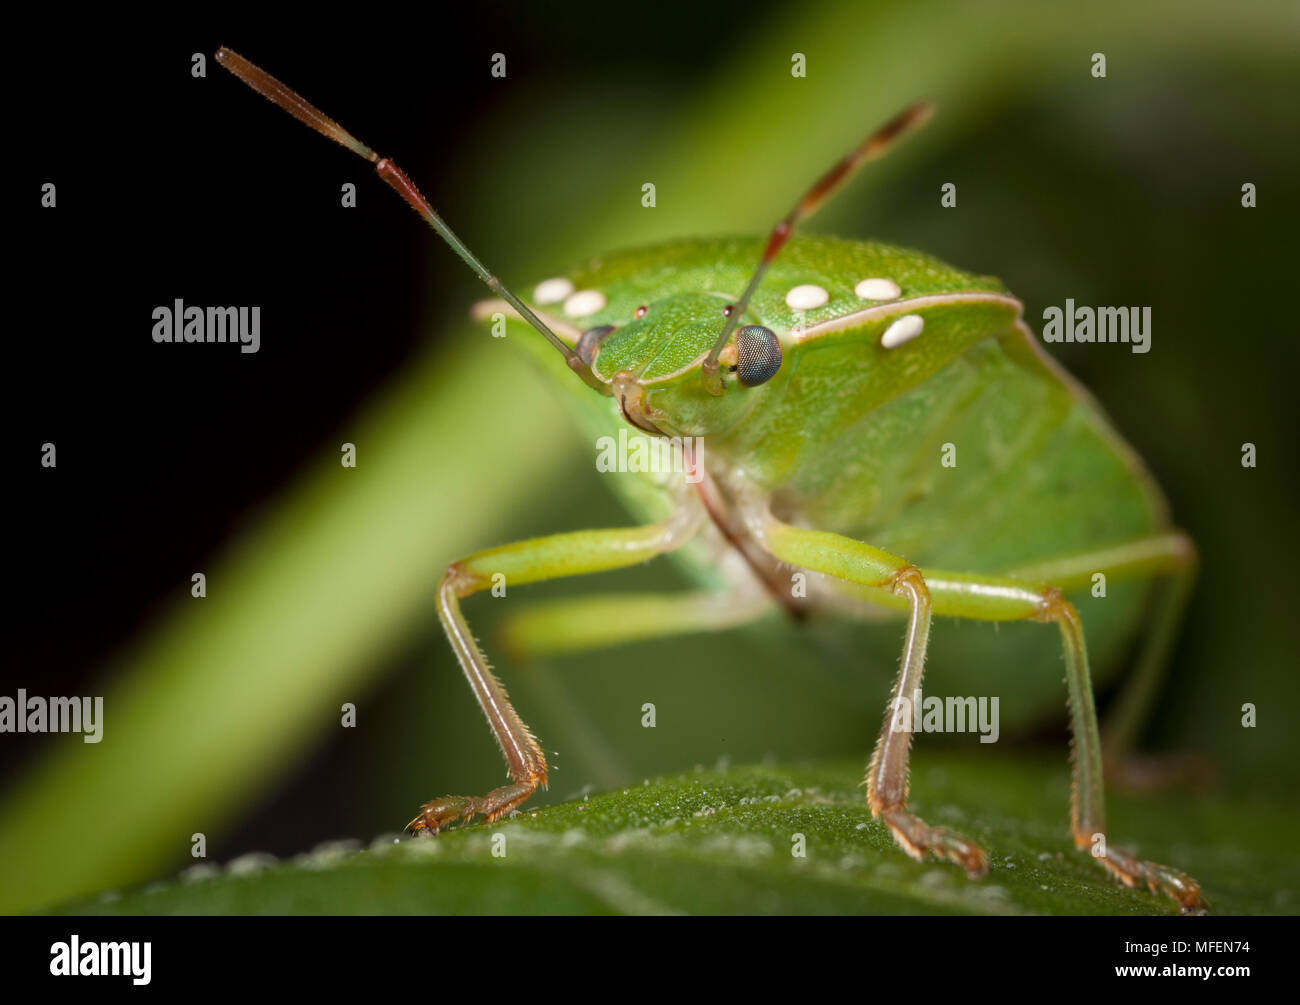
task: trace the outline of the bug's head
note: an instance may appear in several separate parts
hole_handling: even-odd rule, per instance
[[[679,294],[636,306],[625,320],[612,318],[583,330],[575,349],[599,381],[609,386],[625,420],[644,431],[675,436],[697,436],[721,433],[741,420],[757,403],[767,387],[779,383],[785,353],[777,333],[758,323],[739,325],[720,356],[723,394],[708,393],[701,378],[703,365],[735,307],[724,295],[707,294]]]
[[[538,286],[534,299],[540,304],[563,302],[564,313],[585,323],[566,359],[567,366],[597,390],[612,392],[626,421],[649,433],[697,436],[716,434],[731,428],[763,397],[764,389],[781,382],[784,351],[779,334],[756,319],[750,308],[760,284],[801,220],[810,215],[862,165],[880,156],[901,136],[926,121],[932,109],[928,102],[917,102],[874,131],[814,183],[772,231],[741,295],[700,291],[671,293],[628,312],[627,305],[610,304],[605,293],[592,289],[575,292],[569,280],[552,279]],[[660,264],[656,280],[671,284],[673,275]],[[540,332],[550,332],[541,319],[533,319]]]

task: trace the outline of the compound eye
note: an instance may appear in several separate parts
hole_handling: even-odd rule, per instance
[[[581,334],[575,350],[578,355],[590,368],[593,364],[596,353],[602,341],[616,328],[612,325],[604,325],[589,329]]]
[[[736,335],[737,353],[736,375],[741,384],[746,387],[758,386],[772,378],[779,370],[783,357],[780,343],[775,333],[762,325],[751,325],[740,328]]]

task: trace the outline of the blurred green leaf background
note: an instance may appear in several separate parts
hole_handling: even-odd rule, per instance
[[[228,43],[275,72],[406,166],[492,268],[519,287],[607,249],[697,233],[764,232],[807,183],[872,125],[920,95],[937,101],[936,121],[830,203],[808,229],[916,246],[969,270],[999,275],[1024,301],[1033,327],[1045,306],[1064,302],[1153,305],[1153,352],[1136,356],[1117,346],[1063,346],[1055,355],[1088,385],[1150,465],[1203,554],[1202,574],[1148,743],[1212,759],[1222,788],[1294,812],[1297,768],[1291,567],[1295,560],[1295,320],[1290,298],[1300,158],[1295,4],[1093,3],[1085,10],[1027,2],[844,3],[719,7],[497,8],[492,19],[443,25],[424,67],[409,66],[418,41],[379,34],[298,42],[239,23],[203,23],[176,42],[175,59]],[[188,862],[192,833],[204,832],[214,857],[267,847],[286,854],[330,837],[366,837],[399,827],[424,799],[500,785],[500,759],[436,625],[432,595],[446,563],[474,549],[538,533],[624,522],[557,396],[516,353],[464,320],[479,290],[443,246],[352,164],[213,69],[187,116],[163,116],[151,97],[128,108],[163,149],[218,136],[201,159],[181,157],[160,181],[205,203],[203,239],[223,252],[210,277],[261,276],[288,298],[332,300],[341,314],[378,296],[330,263],[345,241],[389,263],[391,283],[408,290],[407,325],[350,332],[280,326],[305,354],[345,339],[409,342],[357,405],[307,415],[306,447],[277,490],[251,500],[217,542],[176,561],[208,572],[207,599],[140,597],[141,620],[102,646],[84,692],[106,695],[106,738],[98,746],[52,736],[13,774],[0,806],[0,911],[26,911],[171,874]],[[887,692],[897,631],[828,624],[803,633],[773,621],[743,632],[659,642],[523,667],[496,660],[525,717],[556,757],[549,801],[703,763],[860,754],[865,763]],[[369,232],[315,239],[296,230],[311,201],[284,181],[314,170],[330,174],[318,197],[336,201],[338,175],[358,181]],[[518,602],[568,593],[683,585],[663,563],[622,576],[521,590]],[[1064,765],[1064,691],[1059,715],[1022,729],[1024,758]],[[507,80],[456,86],[457,48],[485,67],[498,45],[511,59]],[[994,628],[940,625],[935,646],[970,646],[997,659]],[[466,613],[491,652],[501,612],[472,600]],[[7,672],[7,686],[45,694],[42,665]],[[144,270],[122,273],[145,300],[171,298]],[[384,91],[384,65],[405,59],[408,93]],[[338,467],[338,442],[358,444],[358,469]],[[941,210],[937,192],[947,180],[958,184],[958,208]],[[358,728],[339,730],[341,702],[358,703]],[[660,728],[639,727],[644,701],[657,703]],[[265,186],[265,202],[249,205],[241,177]],[[260,398],[222,397],[257,420]],[[1240,467],[1242,442],[1257,444],[1259,467]],[[1258,209],[1240,207],[1242,183],[1258,186]],[[643,181],[656,182],[658,207],[640,207]],[[791,53],[807,55],[808,77],[790,77]],[[1240,728],[1242,703],[1257,705],[1259,726]],[[301,274],[283,275],[284,254],[308,261]],[[1108,57],[1104,81],[1088,73],[1096,51]],[[450,126],[437,109],[464,102]],[[411,73],[428,75],[428,91],[410,88]],[[120,377],[126,394],[153,393]]]

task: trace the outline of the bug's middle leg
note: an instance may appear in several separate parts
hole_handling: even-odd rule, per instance
[[[762,589],[742,586],[721,590],[702,590],[677,593],[620,593],[543,601],[508,618],[501,635],[507,652],[519,658],[564,655],[701,632],[717,632],[750,624],[777,608]]]
[[[1109,776],[1112,769],[1131,781],[1140,762],[1134,753],[1141,729],[1156,704],[1197,572],[1197,551],[1191,539],[1182,531],[1172,530],[1101,549],[1078,552],[1004,570],[1002,575],[1023,581],[1050,583],[1064,593],[1090,588],[1095,573],[1102,572],[1112,581],[1165,579],[1152,603],[1138,661],[1102,724],[1103,759]],[[1145,772],[1169,779],[1193,774],[1189,769],[1194,758],[1176,757]],[[1203,775],[1207,769],[1201,764],[1198,769]]]
[[[935,613],[982,620],[1030,620],[1057,626],[1062,636],[1072,732],[1073,770],[1071,825],[1076,848],[1090,851],[1097,861],[1128,887],[1145,885],[1174,899],[1185,913],[1204,909],[1198,882],[1180,871],[1158,863],[1140,860],[1130,852],[1107,842],[1102,749],[1082,623],[1077,610],[1064,597],[1060,589],[1002,577],[950,573],[927,569],[925,575],[935,598]]]

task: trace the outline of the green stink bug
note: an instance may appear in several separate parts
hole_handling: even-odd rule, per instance
[[[688,547],[726,586],[716,625],[740,624],[779,604],[797,616],[809,608],[869,606],[904,611],[908,623],[894,696],[866,775],[868,803],[909,856],[948,858],[976,877],[989,869],[986,852],[962,836],[928,824],[906,809],[912,725],[896,712],[920,691],[932,616],[1053,624],[1061,634],[1074,738],[1073,839],[1123,883],[1163,891],[1188,912],[1203,909],[1198,884],[1175,869],[1142,860],[1106,842],[1101,746],[1081,618],[1064,594],[1086,587],[1098,573],[1117,580],[1175,576],[1162,622],[1176,620],[1196,554],[1188,538],[1171,526],[1160,492],[1090,398],[1040,351],[1021,318],[1021,306],[996,279],[963,273],[918,253],[871,243],[792,237],[794,229],[857,169],[927,117],[928,105],[915,105],[878,130],[815,183],[765,241],[695,240],[615,255],[537,286],[529,307],[470,253],[396,164],[379,156],[289,89],[227,48],[217,61],[303,122],[361,156],[440,234],[500,299],[477,307],[479,316],[515,316],[544,336],[540,358],[557,376],[585,383],[577,408],[593,429],[620,430],[640,443],[668,443],[681,465],[675,476],[645,479],[627,500],[647,521],[639,527],[558,534],[479,552],[450,565],[438,591],[439,618],[510,769],[510,782],[481,797],[450,796],[428,802],[408,827],[434,833],[459,820],[500,818],[548,783],[546,756],[493,673],[461,610],[461,599],[504,581],[520,584],[621,568]],[[635,598],[602,605],[625,640],[658,633],[674,601],[650,604]],[[578,601],[549,614],[580,637],[593,607]],[[1170,633],[1159,626],[1150,633],[1145,668],[1159,667]],[[677,602],[682,624],[698,624],[691,597]]]

